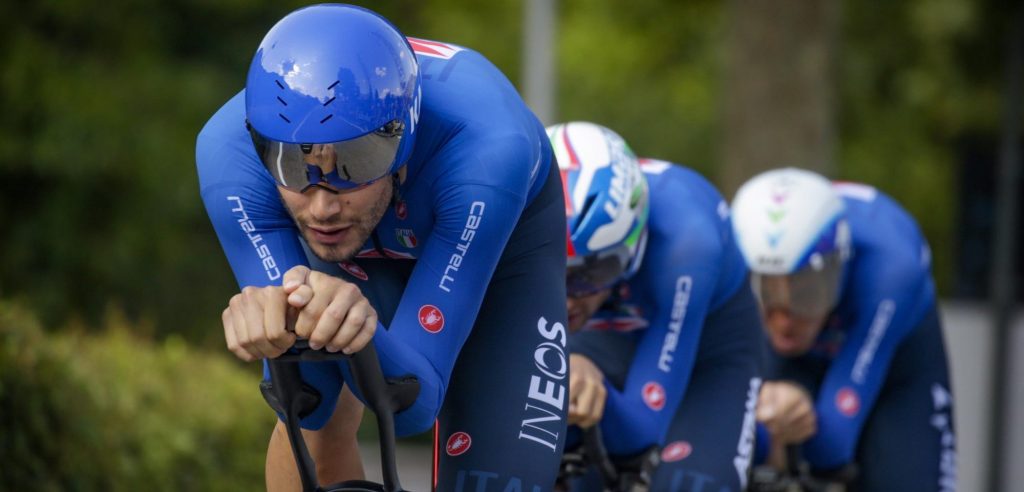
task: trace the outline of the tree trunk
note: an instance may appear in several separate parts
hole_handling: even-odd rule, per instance
[[[830,176],[834,170],[834,136],[835,53],[840,9],[839,0],[730,0],[728,7],[729,27],[725,65],[723,148],[723,168],[718,176],[724,194],[731,198],[742,183],[759,172],[777,167],[794,166],[814,170]]]

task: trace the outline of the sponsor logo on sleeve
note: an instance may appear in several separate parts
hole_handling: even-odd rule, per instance
[[[485,209],[485,203],[480,201],[474,201],[470,206],[465,226],[454,251],[449,258],[449,261],[439,282],[438,287],[445,292],[451,292],[451,287],[455,282],[455,277],[461,266],[482,221],[482,216]]]
[[[878,347],[888,328],[896,308],[895,302],[890,299],[885,299],[879,303],[866,340],[864,344],[860,349],[856,358],[851,374],[852,381],[858,384],[863,384]]]
[[[668,326],[668,331],[665,336],[658,363],[658,368],[665,373],[670,372],[675,350],[678,345],[680,333],[685,319],[693,283],[692,276],[681,276],[677,279],[670,319]]]
[[[955,445],[955,438],[951,413],[953,402],[952,396],[942,383],[933,383],[932,390],[933,413],[930,420],[931,425],[940,433],[940,439],[941,451],[939,464],[939,491],[944,492],[954,492],[957,488],[957,453]]]
[[[659,383],[651,381],[645,384],[642,389],[643,400],[648,407],[655,411],[659,411],[663,409],[666,403],[666,394],[664,388]]]
[[[568,363],[565,351],[566,343],[566,331],[564,325],[558,322],[549,325],[545,317],[540,317],[537,324],[537,331],[545,341],[538,344],[533,354],[535,370],[530,379],[524,413],[518,438],[526,439],[541,445],[552,452],[556,452],[560,434],[565,428],[564,411],[566,400],[566,386],[565,382],[568,372]]]
[[[463,454],[470,449],[472,442],[471,436],[469,434],[460,431],[452,434],[447,441],[446,448],[446,453],[450,456],[458,456]]]
[[[435,334],[439,332],[443,329],[445,320],[441,310],[435,306],[427,304],[421,307],[418,313],[419,322],[424,329],[430,333]]]
[[[762,380],[758,376],[750,379],[745,407],[745,411],[740,436],[737,445],[737,454],[732,461],[738,476],[741,490],[745,491],[753,456],[756,422],[755,415],[756,407]]]
[[[835,404],[840,413],[847,417],[852,418],[856,416],[860,409],[860,399],[856,391],[849,387],[842,387],[837,393],[835,399]]]
[[[236,213],[238,217],[237,221],[241,229],[246,235],[256,252],[267,275],[270,280],[276,280],[282,276],[273,256],[270,251],[261,234],[255,233],[255,226],[247,214],[239,196],[228,196],[227,200],[235,203],[235,207],[231,209],[231,212]]]
[[[673,462],[680,461],[690,456],[693,450],[692,445],[686,441],[676,441],[665,446],[662,451],[661,456],[661,462]]]

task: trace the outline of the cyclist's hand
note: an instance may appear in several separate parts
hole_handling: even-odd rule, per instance
[[[304,266],[296,266],[285,273],[283,282],[288,304],[299,311],[295,324],[295,334],[309,340],[310,347],[314,349],[326,348],[330,353],[340,351],[349,354],[359,351],[371,341],[377,326],[377,313],[355,285],[333,276],[311,270]]]
[[[577,425],[583,428],[588,428],[599,422],[603,414],[607,395],[603,374],[589,358],[578,354],[570,354],[570,389],[568,423],[572,425]]]
[[[235,295],[230,299],[228,307],[222,312],[222,322],[228,349],[242,360],[251,361],[262,358],[272,358],[281,354],[294,344],[295,335],[286,329],[286,319],[287,305],[284,289],[275,286],[255,287],[250,286],[243,289],[241,293]]]
[[[774,442],[781,444],[794,444],[803,442],[815,434],[817,429],[816,415],[811,398],[807,391],[797,384],[781,381],[770,381],[764,383],[761,388],[756,416],[758,421],[764,424],[770,433]]]

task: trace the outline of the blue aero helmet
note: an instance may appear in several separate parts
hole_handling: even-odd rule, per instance
[[[288,14],[270,29],[256,51],[247,76],[245,103],[248,130],[261,161],[279,185],[300,192],[311,186],[328,184],[340,190],[357,188],[395,172],[411,155],[419,112],[421,90],[418,65],[412,49],[405,37],[389,21],[369,10],[349,5],[325,4],[306,7]]]
[[[827,315],[838,303],[845,262],[852,256],[850,229],[845,218],[845,204],[829,180],[813,172],[795,168],[784,168],[764,172],[752,178],[740,187],[732,203],[732,222],[739,247],[751,271],[753,289],[764,309],[786,309],[796,316],[813,319]]]
[[[647,235],[647,222],[649,210],[648,185],[634,153],[620,136],[608,128],[587,122],[569,122],[548,127],[547,131],[558,162],[564,188],[567,220],[567,289],[570,296],[576,297],[595,293],[629,277],[638,270],[642,261]]]

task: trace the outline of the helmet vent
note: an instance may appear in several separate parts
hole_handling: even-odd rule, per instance
[[[278,87],[283,90],[285,89],[284,85],[279,81],[281,80],[275,80],[275,82]]]
[[[277,99],[282,105],[287,106],[288,106],[287,102],[279,96],[278,95]]]
[[[279,112],[279,117],[283,119],[285,121],[289,123],[291,123],[291,120],[287,118],[287,117],[280,113]]]
[[[321,105],[325,107],[329,105],[334,101],[335,101],[336,97],[331,97]],[[332,118],[334,114],[329,114],[321,120],[320,119],[320,123],[323,124]],[[339,84],[341,80],[336,80],[326,89],[331,90]]]

